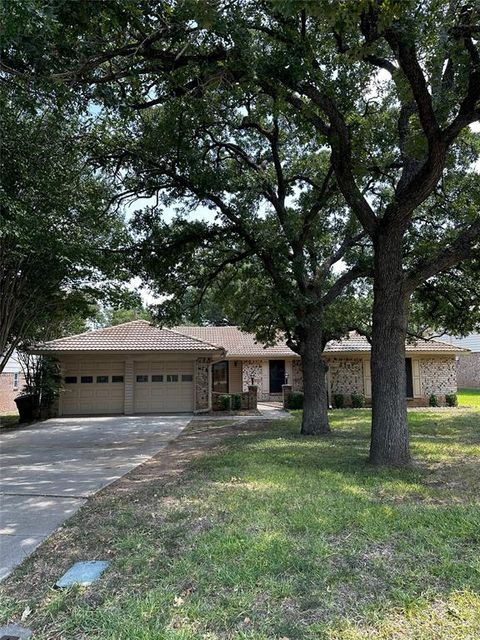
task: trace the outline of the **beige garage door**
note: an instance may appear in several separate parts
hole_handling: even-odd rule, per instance
[[[166,362],[144,362],[136,361],[134,371],[134,413],[154,413],[189,412],[193,410],[193,362],[170,363]]]
[[[62,415],[122,414],[124,410],[124,362],[98,361],[80,361],[69,363],[64,370],[64,390],[61,400]]]

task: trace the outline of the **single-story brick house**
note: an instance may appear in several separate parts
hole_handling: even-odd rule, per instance
[[[34,352],[54,356],[59,360],[64,380],[64,392],[60,395],[59,415],[92,414],[119,414],[210,411],[215,394],[248,393],[248,387],[257,387],[258,399],[262,401],[282,400],[282,384],[288,382],[296,390],[301,390],[303,385],[301,360],[283,341],[267,348],[256,342],[253,335],[242,332],[236,326],[219,327],[177,326],[172,329],[158,328],[143,320],[135,321],[52,341],[39,346]],[[462,349],[446,343],[420,340],[406,347],[407,397],[412,404],[426,404],[432,392],[442,400],[445,394],[455,392],[457,388],[455,356]],[[328,343],[325,354],[329,367],[327,375],[329,395],[361,393],[368,399],[371,395],[369,343],[363,337],[352,333],[348,339]]]
[[[25,379],[22,369],[15,352],[14,352],[7,362],[0,376],[0,414],[13,414],[17,412],[17,408],[14,399],[19,396],[25,383]]]

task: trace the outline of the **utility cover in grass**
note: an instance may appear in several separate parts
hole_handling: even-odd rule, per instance
[[[0,627],[0,640],[26,640],[32,636],[32,631],[29,629],[20,626],[16,624],[9,625]]]
[[[69,587],[75,584],[83,586],[88,586],[97,580],[108,566],[111,563],[107,561],[81,561],[75,563],[57,582],[55,586],[58,588],[64,588]]]

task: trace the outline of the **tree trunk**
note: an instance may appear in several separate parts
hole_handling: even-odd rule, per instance
[[[408,312],[408,296],[404,293],[402,263],[403,244],[401,230],[391,230],[379,232],[374,241],[374,291],[371,364],[372,386],[372,434],[370,452],[370,460],[374,465],[403,466],[410,462],[408,423],[407,419],[406,400],[405,344]]]
[[[327,388],[325,378],[327,367],[323,359],[324,344],[321,330],[314,327],[306,329],[302,346],[302,357],[304,396],[303,418],[301,429],[301,435],[318,435],[329,433]]]

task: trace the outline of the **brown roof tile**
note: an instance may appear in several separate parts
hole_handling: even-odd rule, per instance
[[[327,345],[325,351],[329,353],[346,352],[370,352],[370,345],[367,339],[356,332],[350,332],[349,337],[334,341],[330,341]],[[454,345],[448,343],[435,340],[413,339],[406,342],[406,353],[425,352],[449,352],[454,353],[465,350]]]
[[[275,346],[265,347],[256,341],[253,334],[242,332],[237,326],[176,326],[175,330],[191,337],[195,337],[223,347],[227,353],[227,357],[287,357],[291,356],[298,357],[286,344],[284,340],[280,340]],[[370,352],[370,346],[366,338],[355,332],[351,332],[348,338],[328,342],[325,353]],[[406,347],[407,353],[414,352],[448,352],[455,353],[463,349],[445,342],[418,339],[414,342],[407,342]]]
[[[51,341],[38,346],[37,350],[43,352],[85,351],[198,351],[216,351],[218,348],[194,337],[190,337],[170,329],[161,329],[142,319],[106,328],[90,331],[80,334]]]
[[[119,325],[90,331],[80,334],[51,341],[37,346],[36,352],[107,351],[157,351],[179,352],[192,351],[196,352],[224,350],[229,358],[272,358],[299,357],[286,344],[284,340],[280,340],[276,345],[265,347],[255,339],[255,335],[241,331],[237,326],[178,326],[171,329],[159,328],[144,320],[137,320]],[[367,339],[355,332],[351,332],[348,338],[328,342],[325,353],[369,353],[370,347]],[[406,342],[406,352],[447,352],[454,353],[469,350],[444,342],[418,339],[414,342]]]
[[[174,330],[189,336],[198,338],[223,347],[227,353],[227,357],[284,357],[295,356],[299,356],[287,346],[283,340],[279,341],[276,345],[266,347],[262,344],[256,341],[254,334],[247,333],[242,331],[237,326],[175,326]]]

